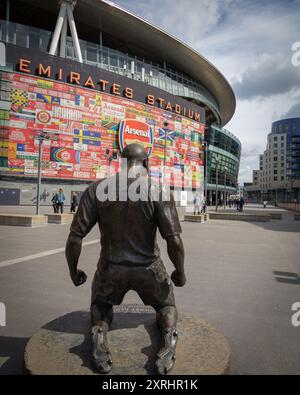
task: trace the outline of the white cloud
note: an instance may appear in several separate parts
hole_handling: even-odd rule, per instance
[[[284,114],[283,115],[284,118],[289,118],[300,117],[300,98],[299,96],[298,102],[295,104]]]
[[[210,31],[213,27],[217,25],[221,16],[221,8],[232,1],[230,0],[170,0],[130,1],[126,0],[120,0],[115,2],[132,11],[172,34],[188,43],[192,43]]]
[[[266,98],[279,94],[292,93],[292,91],[296,89],[300,82],[300,67],[298,68],[292,66],[291,61],[281,54],[264,54],[259,57],[258,61],[245,70],[240,79],[233,82],[233,87],[238,98],[243,99],[254,99],[259,97]]]

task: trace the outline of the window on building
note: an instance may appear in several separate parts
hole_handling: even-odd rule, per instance
[[[96,64],[97,62],[97,58],[98,52],[97,45],[93,44],[88,44],[86,50],[86,58],[87,62],[89,62],[93,64]]]
[[[27,29],[21,25],[17,25],[16,28],[16,45],[24,47],[28,46],[27,45],[27,38],[28,36]]]
[[[32,31],[30,31],[29,34],[29,40],[30,44],[29,44],[31,49],[37,49],[37,51],[40,47],[40,34],[36,32]]]
[[[276,156],[274,156],[274,162],[277,162],[278,161],[278,157]]]

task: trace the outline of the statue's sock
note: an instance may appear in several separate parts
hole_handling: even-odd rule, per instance
[[[162,335],[163,337],[163,345],[158,354],[157,355],[158,358],[156,362],[157,371],[161,375],[167,374],[173,367],[176,357],[176,347],[178,339],[178,333],[176,328],[171,328],[167,331],[163,331]]]
[[[113,366],[111,353],[110,352],[107,341],[107,330],[102,327],[94,326],[91,331],[92,349],[92,356],[93,362],[97,370],[102,374],[109,373]]]

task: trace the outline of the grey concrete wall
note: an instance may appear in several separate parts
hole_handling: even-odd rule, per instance
[[[24,205],[34,206],[36,202],[37,185],[32,182],[0,181],[0,191],[5,194],[6,192],[8,196],[6,200],[2,195],[2,201],[0,204],[7,205],[15,205],[15,202],[11,201],[9,195],[5,189],[9,189],[10,190],[15,189],[20,191],[20,195],[19,204]],[[72,185],[72,184],[56,183],[43,182],[41,186],[40,191],[40,204],[43,206],[52,206],[51,200],[53,195],[57,192],[59,188],[63,188],[66,199],[65,205],[70,205],[71,194],[73,191],[77,192],[79,199],[81,194],[85,191],[89,184],[85,183]],[[181,190],[175,190],[173,193],[177,206],[181,206]],[[196,193],[190,190],[188,192],[188,206],[193,206],[194,197]],[[198,193],[203,194],[203,190],[199,190]],[[3,203],[4,199],[6,203]]]
[[[51,200],[53,195],[57,192],[60,187],[63,188],[66,199],[65,205],[70,205],[71,192],[73,191],[78,192],[79,196],[88,186],[88,184],[71,185],[61,184],[63,183],[51,184],[46,182],[42,184],[40,190],[40,205],[50,206],[52,205]],[[20,205],[36,205],[36,200],[37,186],[33,183],[27,183],[7,181],[0,181],[0,187],[4,193],[3,189],[20,189]],[[4,204],[11,204],[9,200]]]

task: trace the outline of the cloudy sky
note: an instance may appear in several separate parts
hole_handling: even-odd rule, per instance
[[[300,116],[300,67],[292,66],[292,44],[300,41],[300,0],[115,0],[114,2],[146,19],[177,37],[201,53],[223,73],[232,85],[237,97],[237,110],[232,120],[226,127],[240,139],[243,145],[243,154],[240,175],[240,182],[251,181],[253,169],[258,168],[258,155],[264,151],[266,144],[266,138],[271,129],[271,122],[285,117]]]

